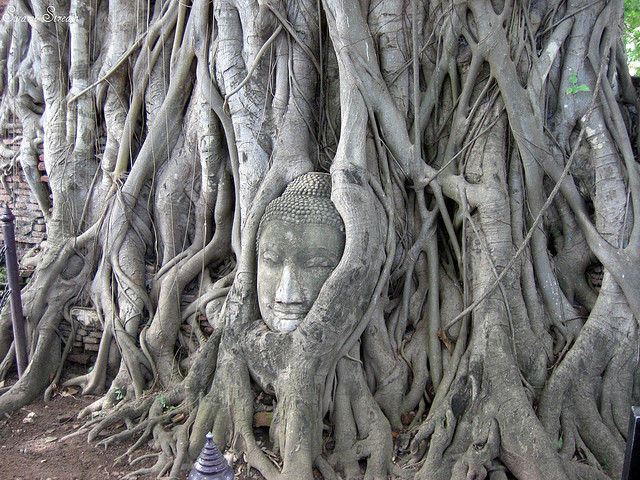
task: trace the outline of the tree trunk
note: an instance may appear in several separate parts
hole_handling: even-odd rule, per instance
[[[621,476],[629,406],[640,401],[637,359],[640,275],[640,232],[634,217],[640,210],[638,99],[627,70],[622,38],[623,2],[523,2],[382,0],[366,1],[216,1],[12,0],[0,31],[1,122],[14,113],[24,127],[19,160],[47,222],[47,239],[23,298],[32,336],[29,369],[0,399],[0,415],[55,389],[65,361],[57,327],[74,305],[92,306],[104,325],[94,370],[64,382],[103,396],[80,414],[105,416],[84,426],[90,440],[106,444],[136,437],[130,452],[152,437],[159,450],[155,466],[134,472],[179,477],[180,467],[196,458],[210,430],[218,445],[271,479],[348,478],[601,479]],[[345,249],[304,319],[289,333],[271,331],[261,318],[257,292],[257,234],[267,206],[297,177],[309,172],[330,173],[332,202],[344,223]],[[0,374],[4,379],[13,356],[9,313],[0,315]],[[43,137],[48,187],[38,180],[36,144]],[[97,434],[122,421],[127,427],[102,439]],[[268,422],[269,440],[258,429]]]

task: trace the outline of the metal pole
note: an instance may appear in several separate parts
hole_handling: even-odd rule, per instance
[[[0,216],[6,249],[5,253],[7,273],[8,287],[11,293],[10,298],[16,360],[18,372],[18,377],[21,377],[27,366],[28,361],[26,345],[26,337],[18,275],[18,267],[15,242],[14,225],[15,217],[6,203]]]
[[[627,440],[626,445],[626,450],[623,467],[622,480],[636,480],[640,479],[640,406],[632,406]]]

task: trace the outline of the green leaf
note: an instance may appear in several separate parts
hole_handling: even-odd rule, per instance
[[[587,85],[583,84],[579,85],[574,85],[570,87],[567,88],[566,93],[569,94],[575,94],[580,91],[590,91],[590,89]]]
[[[577,84],[578,79],[576,74],[572,72],[569,78],[569,82],[574,85]]]
[[[636,75],[639,69],[638,64],[640,61],[640,3],[636,0],[625,0],[624,13],[624,42],[629,63]]]
[[[124,393],[121,387],[115,387],[116,396],[116,400],[120,401],[120,400],[124,399]]]
[[[561,436],[558,441],[558,448],[561,449],[563,444],[563,439]]]

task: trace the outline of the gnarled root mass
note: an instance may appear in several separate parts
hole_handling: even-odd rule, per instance
[[[640,401],[640,373],[637,359],[640,276],[638,121],[640,105],[628,74],[621,37],[622,2],[404,1],[237,1],[13,0],[0,28],[0,121],[20,120],[23,134],[18,158],[47,221],[47,240],[31,263],[38,267],[22,295],[29,331],[30,366],[17,383],[0,391],[0,415],[71,384],[102,397],[79,414],[88,421],[80,433],[104,445],[127,440],[133,477],[144,472],[179,479],[212,430],[218,446],[268,479],[359,478],[589,479],[620,478],[630,404]],[[345,253],[302,323],[290,334],[270,331],[260,317],[256,289],[256,235],[265,208],[295,177],[314,170],[332,174],[332,200],[345,223]],[[59,323],[75,321],[69,313],[73,305],[93,308],[102,325],[102,338],[92,371],[62,382],[64,362],[74,340],[60,335]],[[14,355],[9,311],[0,314],[0,381],[8,374]],[[151,439],[158,450],[153,467],[136,470],[135,449]],[[42,140],[48,185],[38,181],[35,145]]]

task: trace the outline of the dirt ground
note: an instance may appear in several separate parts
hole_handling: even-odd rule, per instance
[[[87,443],[87,433],[64,439],[64,437],[78,431],[85,422],[77,419],[77,413],[85,406],[96,400],[98,396],[80,396],[67,390],[56,393],[50,402],[45,402],[41,397],[31,404],[0,420],[0,480],[112,480],[119,479],[139,468],[152,466],[156,458],[147,459],[130,466],[127,460],[115,462],[118,458],[123,455],[136,439],[106,448]],[[238,466],[236,473],[236,480],[263,478],[253,469],[247,477],[244,466]],[[155,453],[147,443],[133,454],[134,458]],[[155,475],[144,475],[131,478],[145,480],[156,478]],[[187,479],[189,471],[185,470],[181,478]],[[16,378],[9,378],[7,384],[15,382]]]
[[[93,396],[79,397],[63,393],[56,394],[50,402],[45,403],[42,397],[30,405],[20,409],[0,421],[0,480],[112,480],[120,478],[133,470],[126,462],[113,464],[117,458],[125,453],[131,443],[114,445],[106,449],[87,443],[86,434],[63,440],[64,437],[78,430],[84,422],[76,418],[76,414],[84,407],[97,398]],[[135,452],[135,456],[153,453],[146,443],[141,449]],[[154,478],[150,476],[142,476],[138,479]]]
[[[129,465],[127,457],[121,458],[138,437],[105,448],[87,442],[87,432],[67,438],[82,427],[86,421],[76,418],[79,411],[100,397],[91,395],[82,396],[74,389],[63,389],[55,393],[50,402],[45,402],[42,395],[29,405],[20,409],[0,420],[0,480],[113,480],[125,478],[132,480],[149,480],[158,478],[154,475],[129,476],[136,469],[152,466],[155,462],[155,456],[136,462],[134,466]],[[255,480],[264,478],[253,468],[247,473],[246,464],[240,460],[234,466],[236,480]],[[133,459],[156,453],[146,442],[132,455]],[[80,373],[79,366],[68,362],[67,376],[74,376]],[[267,442],[267,430],[263,428],[254,431],[262,444]],[[185,468],[178,480],[187,480],[190,470]],[[6,380],[6,386],[17,380],[15,373]],[[323,477],[314,469],[314,478],[318,480]]]

